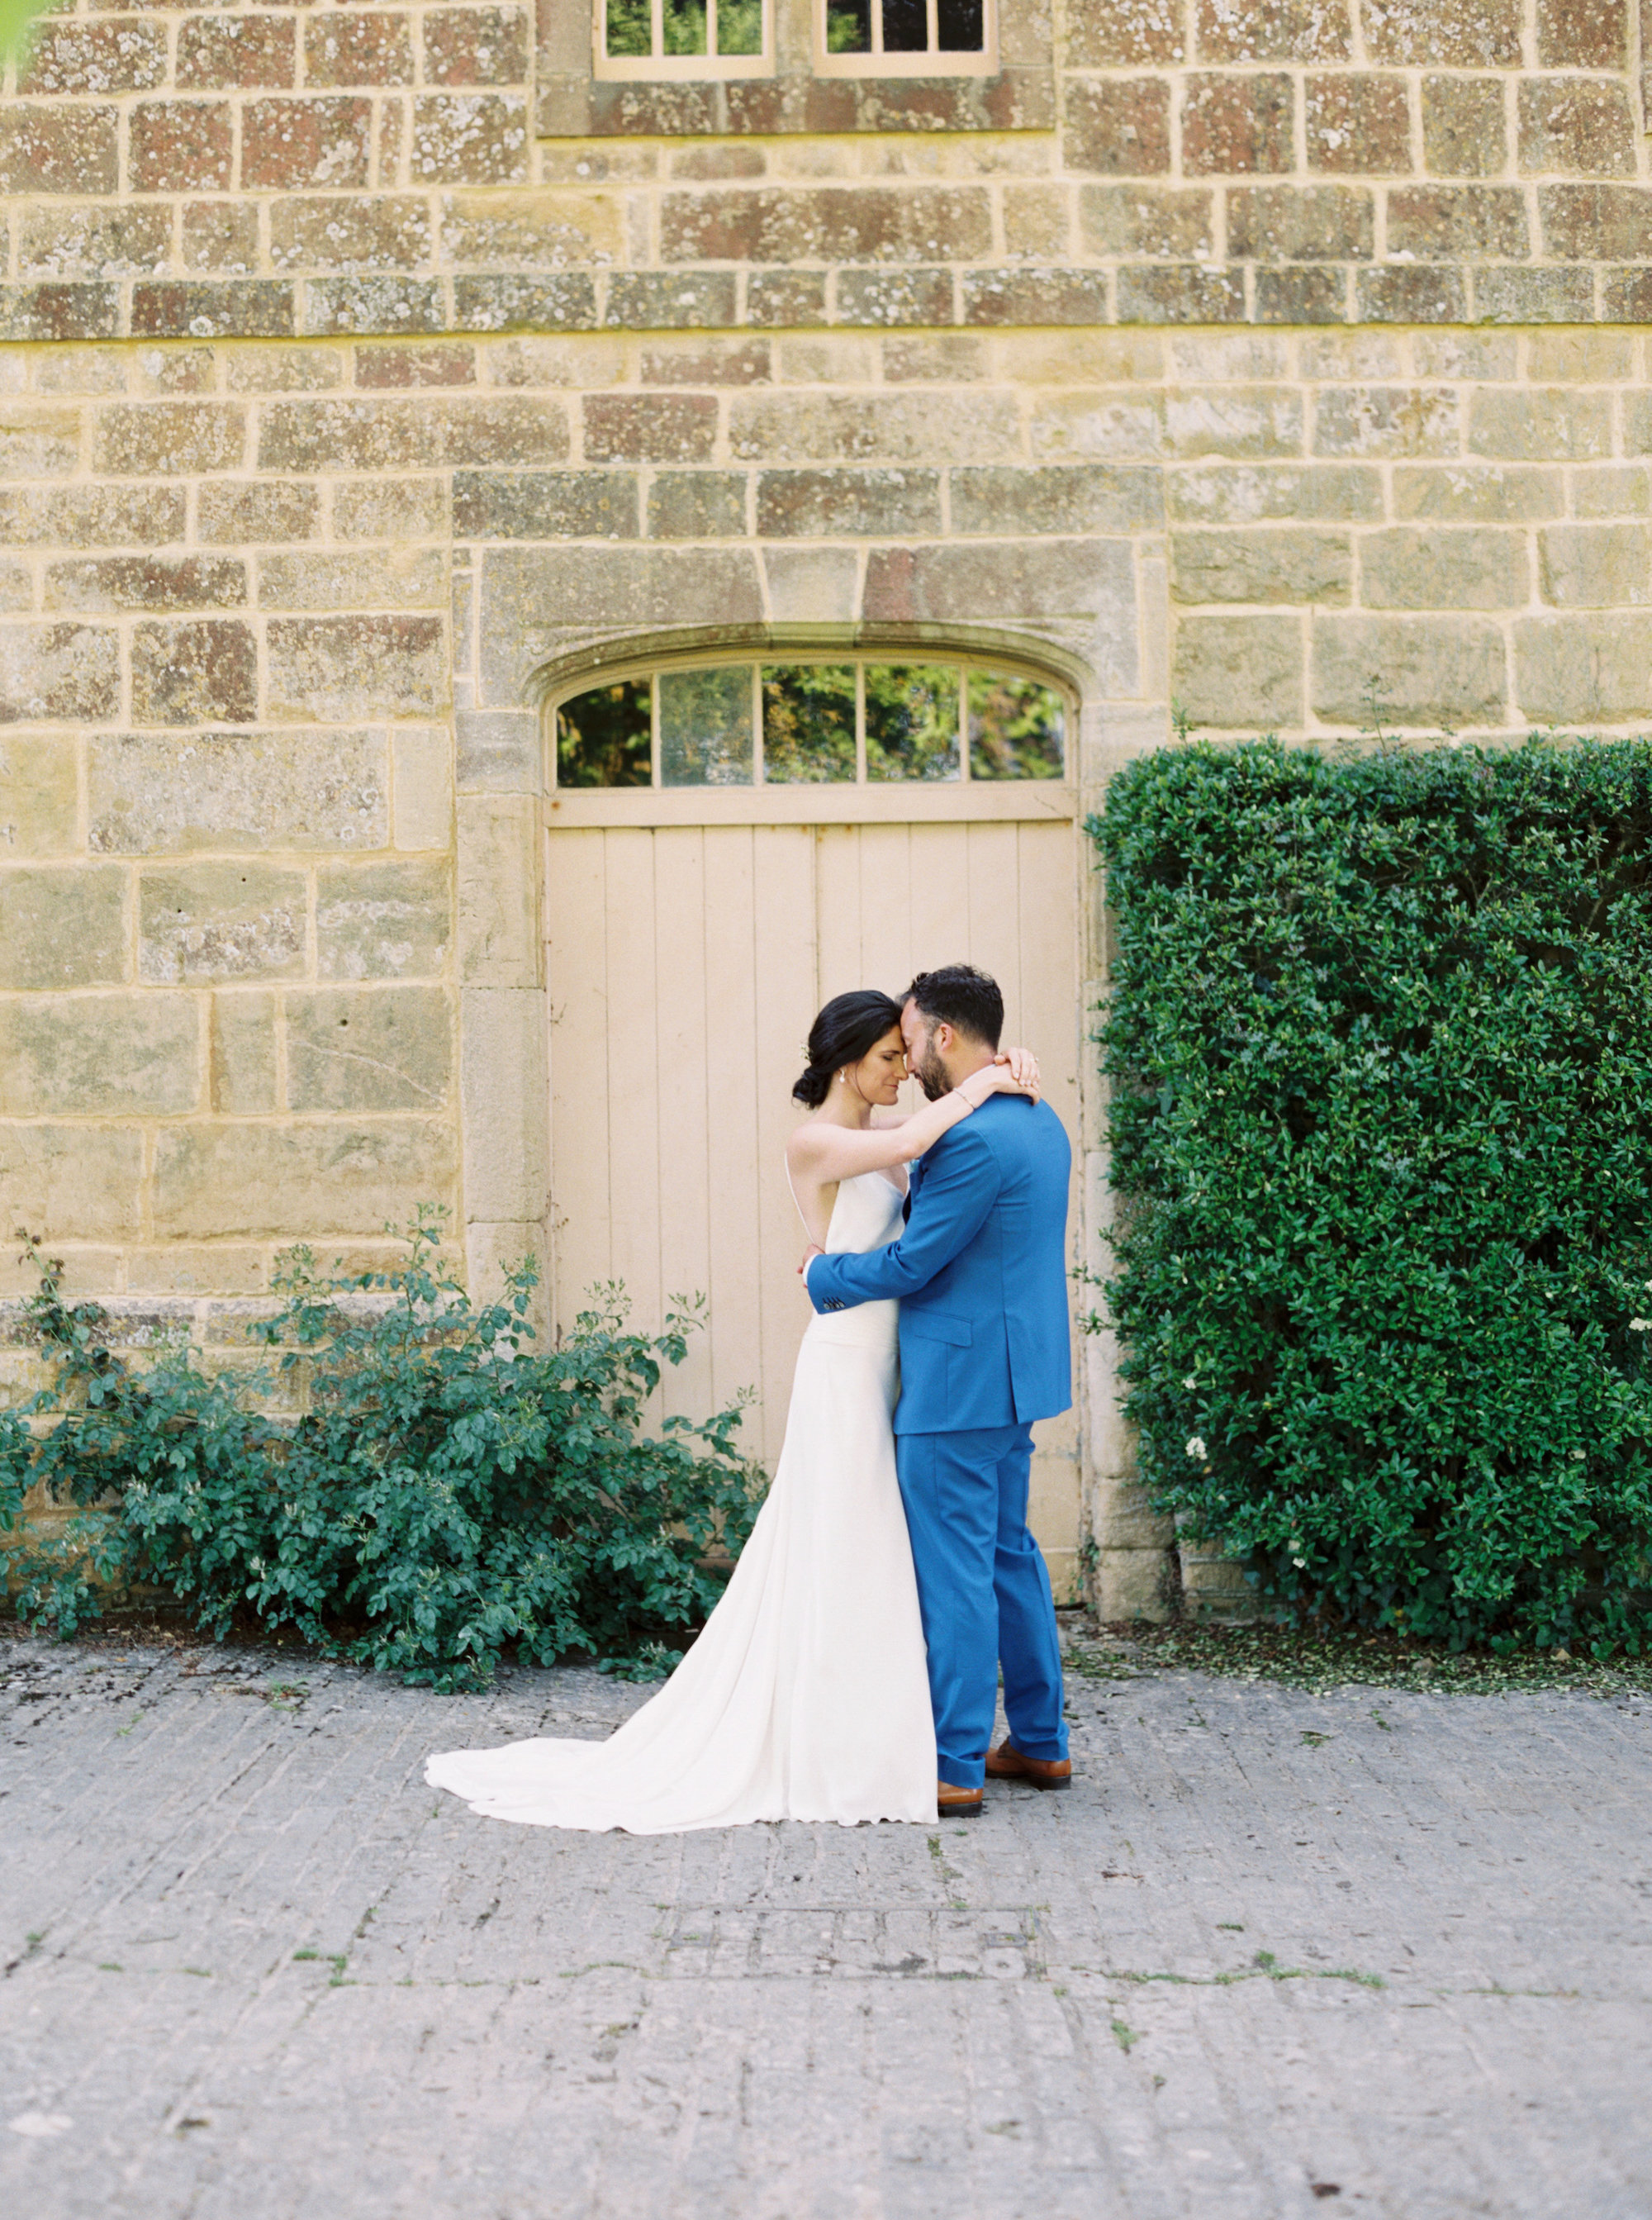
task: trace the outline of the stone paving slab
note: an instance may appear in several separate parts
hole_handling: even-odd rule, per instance
[[[994,1788],[985,1818],[927,1828],[768,1826],[656,1840],[568,1835],[479,1820],[420,1779],[429,1750],[549,1730],[602,1736],[646,1694],[576,1670],[508,1672],[486,1696],[443,1699],[277,1650],[61,1647],[17,1636],[0,1644],[0,2210],[50,2220],[903,2220],[942,2211],[986,2220],[1272,2220],[1331,2211],[1406,2220],[1644,2220],[1652,2209],[1652,1702],[1565,1695],[1434,1696],[1360,1689],[1320,1697],[1167,1671],[1069,1687],[1079,1780],[1066,1797]]]

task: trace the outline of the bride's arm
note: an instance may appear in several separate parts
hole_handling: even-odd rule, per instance
[[[896,1126],[858,1131],[824,1123],[806,1123],[795,1130],[788,1143],[788,1162],[795,1173],[827,1183],[907,1163],[920,1155],[994,1093],[1019,1093],[1036,1100],[1038,1091],[1036,1062],[1018,1050],[1002,1062],[985,1066],[938,1100],[927,1104]]]

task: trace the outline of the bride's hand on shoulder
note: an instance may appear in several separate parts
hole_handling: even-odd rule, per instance
[[[976,1076],[988,1082],[988,1093],[1019,1093],[1036,1101],[1041,1098],[1041,1078],[1038,1060],[1030,1051],[1019,1046],[1000,1051],[993,1063]]]

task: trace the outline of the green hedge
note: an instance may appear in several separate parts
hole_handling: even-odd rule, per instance
[[[1146,1487],[1197,1537],[1224,1541],[1275,1608],[1468,1643],[1645,1646],[1652,1521],[1652,745],[1590,742],[1331,758],[1264,741],[1232,748],[1182,745],[1130,765],[1089,826],[1106,867],[1117,936],[1103,1038],[1119,1221],[1109,1295]]]

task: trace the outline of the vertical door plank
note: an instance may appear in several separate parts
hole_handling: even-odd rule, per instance
[[[605,864],[606,833],[599,829],[552,832],[547,838],[547,993],[551,1015],[552,1151],[555,1326],[570,1327],[591,1284],[611,1278],[607,1041],[609,1018],[607,979]]]
[[[699,827],[676,827],[655,832],[655,964],[659,1088],[659,1245],[663,1292],[669,1308],[676,1298],[709,1294],[708,1063],[717,1052],[707,996],[706,944],[710,926],[704,867],[704,834]],[[708,1334],[693,1335],[683,1365],[667,1369],[661,1387],[665,1413],[702,1417],[711,1407],[712,1365]]]
[[[870,825],[859,827],[860,872],[860,976],[856,983],[899,995],[913,971],[911,827],[901,825]]]
[[[798,1049],[814,1013],[818,961],[815,930],[814,843],[812,827],[757,827],[754,838],[756,1019],[759,1223],[762,1269],[761,1363],[763,1454],[772,1463],[782,1445],[792,1372],[810,1306],[795,1274],[804,1241],[785,1174],[784,1145],[797,1116],[789,1093],[800,1067]]]
[[[644,829],[609,828],[608,839],[607,897],[609,1018],[607,1048],[610,1100],[608,1207],[614,1275],[623,1281],[633,1321],[640,1330],[657,1331],[664,1311],[659,1231],[659,1076],[656,1013],[660,987],[656,967],[654,876],[657,833]]]
[[[973,824],[965,827],[969,960],[996,978],[1004,996],[1007,1038],[1019,1042],[1026,1040],[1021,972],[1020,895],[1016,827],[1012,824]]]
[[[931,970],[971,958],[967,901],[969,827],[960,824],[940,824],[912,828],[909,878],[913,970]]]
[[[708,1244],[713,1407],[724,1407],[745,1388],[762,1390],[759,1210],[757,1025],[752,830],[743,826],[709,828],[704,834],[706,916],[707,1085],[708,1108]],[[749,1456],[761,1453],[760,1422],[754,1414],[743,1428],[743,1448]]]
[[[837,995],[876,982],[865,976],[862,945],[863,894],[861,882],[862,829],[853,826],[823,826],[815,831],[817,938],[816,1008]]]

